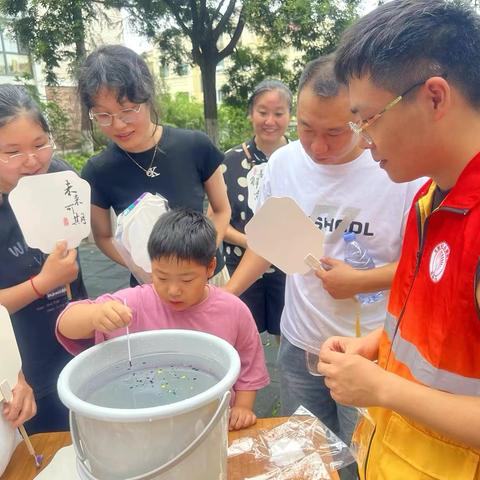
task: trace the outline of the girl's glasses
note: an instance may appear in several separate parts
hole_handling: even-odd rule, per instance
[[[0,161],[5,164],[15,163],[18,164],[23,164],[31,157],[43,159],[48,155],[52,156],[53,151],[56,147],[54,141],[50,138],[47,144],[35,147],[35,151],[30,153],[24,152],[19,151],[14,153],[10,153],[0,152]]]
[[[134,122],[136,118],[136,116],[139,112],[141,107],[141,103],[137,107],[133,108],[127,108],[122,110],[118,113],[112,114],[104,112],[95,113],[90,110],[89,115],[90,120],[95,120],[99,125],[104,127],[112,125],[114,117],[118,117],[122,122],[128,124]]]

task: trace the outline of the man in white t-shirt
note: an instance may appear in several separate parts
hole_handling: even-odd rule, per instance
[[[335,78],[333,71],[333,56],[319,58],[307,65],[300,79],[297,112],[299,141],[292,142],[278,150],[272,155],[267,165],[257,208],[269,197],[291,197],[325,234],[324,257],[321,261],[327,269],[302,275],[287,275],[285,305],[281,321],[282,339],[278,356],[282,414],[289,415],[301,404],[309,409],[348,444],[356,421],[356,410],[334,403],[321,377],[309,375],[305,361],[305,351],[317,353],[322,343],[332,335],[355,335],[355,321],[358,304],[353,298],[358,293],[387,290],[391,283],[400,251],[405,218],[414,195],[423,182],[394,184],[372,159],[370,152],[359,147],[358,138],[348,127],[348,122],[358,120],[350,110],[348,92]],[[269,267],[269,263],[248,249],[226,289],[238,295]],[[370,270],[355,270],[343,262],[345,243],[343,239],[343,231],[354,231],[360,243],[368,249],[377,268]],[[387,293],[382,301],[361,307],[361,334],[365,334],[382,325],[385,317]]]

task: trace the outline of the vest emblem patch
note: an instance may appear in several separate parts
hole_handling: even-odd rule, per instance
[[[431,254],[429,266],[429,271],[431,280],[435,283],[440,281],[444,273],[447,263],[449,257],[450,249],[449,245],[445,242],[441,242],[434,248]]]

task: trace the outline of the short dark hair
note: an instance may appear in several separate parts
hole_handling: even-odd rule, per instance
[[[480,17],[461,0],[396,0],[383,5],[361,18],[344,32],[336,53],[335,73],[341,82],[348,83],[350,79],[368,75],[376,86],[398,94],[414,84],[425,80],[432,76],[446,75],[448,79],[474,107],[480,107]]]
[[[337,79],[334,71],[335,57],[333,53],[329,55],[321,56],[310,62],[305,66],[300,78],[298,88],[298,95],[307,86],[311,88],[315,95],[328,98],[336,97],[343,86]]]
[[[10,84],[0,84],[0,128],[22,115],[27,115],[43,129],[46,133],[50,134],[50,129],[46,119],[39,106],[24,87]]]
[[[264,93],[272,91],[278,91],[285,99],[287,103],[289,111],[290,113],[292,110],[293,96],[291,91],[287,85],[280,80],[272,79],[265,79],[257,84],[254,88],[253,92],[248,100],[248,113],[251,114],[254,105],[259,96],[260,96]]]
[[[175,258],[178,260],[191,260],[208,267],[216,253],[216,242],[217,234],[214,225],[206,216],[199,212],[189,209],[182,208],[170,210],[162,215],[155,224],[148,241],[148,252],[151,260],[163,258]]]
[[[96,96],[101,88],[116,92],[118,102],[125,99],[138,104],[145,103],[149,104],[157,124],[158,114],[155,108],[155,84],[154,79],[144,59],[134,51],[122,45],[106,45],[98,48],[87,57],[79,72],[78,91],[82,103],[90,110],[94,105]]]

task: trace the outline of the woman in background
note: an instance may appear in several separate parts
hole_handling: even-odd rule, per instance
[[[226,152],[224,163],[224,177],[232,213],[230,223],[225,234],[224,245],[226,264],[231,275],[241,260],[247,244],[244,230],[245,224],[252,218],[262,179],[264,169],[271,155],[279,148],[288,143],[286,132],[289,124],[292,107],[292,94],[288,87],[280,81],[267,79],[259,83],[255,88],[248,102],[248,114],[253,130],[252,138]],[[280,336],[280,319],[284,304],[285,274],[273,266],[240,297],[249,307],[253,315],[260,333],[266,331],[275,336]]]

